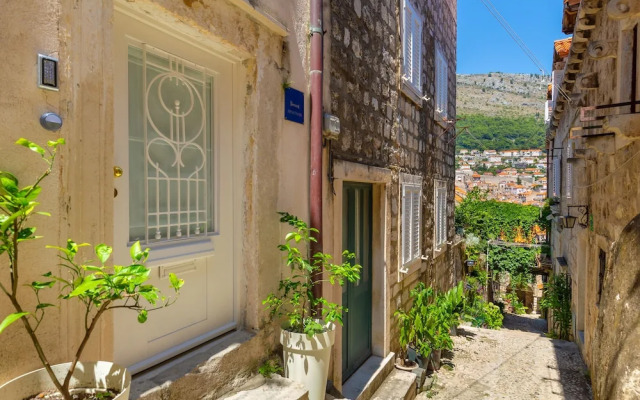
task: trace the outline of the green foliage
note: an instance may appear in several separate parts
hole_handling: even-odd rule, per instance
[[[455,210],[455,217],[456,227],[464,228],[465,233],[473,233],[483,240],[503,238],[512,242],[517,236],[519,231],[527,233],[531,231],[535,225],[541,225],[539,207],[529,206],[492,200],[486,200],[486,194],[475,187]]]
[[[512,292],[508,293],[503,296],[506,301],[510,304],[513,309],[514,313],[520,315],[525,314],[527,309],[524,305],[519,299],[516,293],[515,292]]]
[[[270,378],[272,374],[280,374],[283,372],[283,368],[279,364],[278,360],[267,360],[258,368],[258,372],[265,378]]]
[[[492,303],[484,303],[484,315],[485,321],[487,328],[492,329],[499,329],[502,327],[503,319],[504,318],[500,308]]]
[[[427,288],[425,284],[420,282],[410,292],[412,306],[408,311],[398,310],[394,313],[398,319],[400,336],[399,341],[402,353],[401,359],[405,360],[407,346],[413,347],[422,355],[426,357],[433,350],[450,349],[454,346],[449,333],[451,326],[457,325],[464,309],[465,299],[463,286],[462,282],[445,293],[436,295],[431,287]]]
[[[505,272],[511,274],[512,285],[521,288],[533,282],[533,276],[531,273],[531,268],[536,266],[536,262],[537,258],[540,253],[540,248],[526,248],[511,246],[495,246],[491,245],[489,249],[489,264],[492,270],[501,273]]]
[[[551,310],[552,316],[554,333],[558,338],[568,340],[570,332],[572,320],[571,307],[571,289],[568,274],[560,274],[551,277],[545,286],[540,305],[543,310]]]
[[[521,149],[545,149],[545,126],[543,121],[534,117],[509,117],[487,116],[479,114],[471,114],[469,115],[459,115],[458,127],[468,127],[471,134],[465,133],[458,135],[455,146],[459,149],[493,149],[498,150]]]
[[[474,271],[475,276],[468,276],[466,281],[465,306],[462,315],[464,319],[471,322],[474,327],[484,327],[492,329],[499,329],[502,325],[503,318],[501,309],[494,304],[485,302],[482,298],[482,289],[488,280],[485,271]]]
[[[286,254],[287,265],[291,268],[291,276],[280,281],[277,294],[272,292],[262,303],[270,310],[270,318],[287,317],[289,331],[297,333],[304,333],[311,335],[325,331],[325,326],[314,317],[312,310],[320,307],[324,323],[336,322],[342,324],[342,313],[348,311],[342,307],[323,298],[315,298],[313,294],[313,286],[323,284],[323,280],[315,280],[311,277],[324,272],[328,275],[328,280],[332,285],[338,283],[341,287],[346,281],[355,282],[360,278],[361,266],[354,262],[355,255],[345,250],[342,255],[343,264],[335,264],[331,263],[332,257],[328,254],[322,253],[310,254],[310,242],[316,242],[314,234],[319,233],[317,229],[309,227],[306,223],[297,217],[285,212],[280,212],[280,221],[294,227],[294,231],[288,233],[285,237],[285,243],[277,247]]]
[[[64,138],[49,142],[43,147],[22,137],[15,143],[38,154],[47,167],[37,178],[34,183],[21,188],[18,179],[11,172],[0,171],[0,255],[6,254],[8,261],[8,286],[0,282],[0,289],[13,305],[15,312],[5,317],[0,325],[0,333],[14,322],[20,319],[35,348],[42,363],[56,388],[66,400],[70,400],[69,385],[71,377],[86,345],[101,316],[110,309],[121,308],[137,311],[139,323],[146,322],[148,311],[167,306],[174,301],[162,297],[158,289],[147,283],[150,271],[144,264],[148,256],[148,249],[142,250],[138,242],[131,247],[132,264],[126,266],[115,265],[105,266],[112,252],[112,248],[104,244],[99,244],[94,247],[95,260],[84,262],[76,261],[79,249],[89,245],[85,243],[80,244],[68,239],[66,247],[46,246],[59,251],[60,264],[62,273],[58,276],[49,271],[41,275],[42,279],[23,285],[32,289],[36,301],[33,310],[25,310],[19,295],[19,276],[21,269],[19,250],[21,243],[40,238],[34,235],[36,227],[26,225],[34,215],[49,216],[48,212],[35,212],[42,189],[40,184],[51,172],[55,162],[58,146],[64,144]],[[84,335],[78,347],[70,368],[63,381],[59,380],[52,371],[44,349],[36,333],[48,310],[56,305],[41,301],[41,291],[56,288],[62,301],[74,299],[81,303],[84,323]],[[176,294],[184,282],[172,274],[169,281]]]

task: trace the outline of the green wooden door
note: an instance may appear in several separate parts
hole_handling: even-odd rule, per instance
[[[372,184],[345,182],[343,190],[343,248],[356,254],[356,262],[362,265],[361,278],[358,282],[344,284],[342,294],[344,307],[348,308],[348,312],[344,314],[343,338],[342,343],[343,359],[343,382],[357,370],[371,354],[372,330],[372,270],[371,266],[372,260]]]

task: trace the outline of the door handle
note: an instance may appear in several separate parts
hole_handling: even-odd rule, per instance
[[[118,166],[114,166],[113,169],[114,177],[117,178],[121,177],[123,174],[123,170],[122,168]]]

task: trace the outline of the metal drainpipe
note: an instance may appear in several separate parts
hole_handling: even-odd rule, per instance
[[[320,233],[315,235],[317,242],[311,242],[311,255],[323,250],[322,236],[322,108],[323,51],[323,27],[322,0],[310,0],[310,90],[311,94],[310,103],[311,110],[310,125],[310,226],[319,230]],[[316,299],[322,296],[322,284],[313,285],[313,294]],[[314,282],[322,280],[322,271],[313,277]],[[320,306],[314,311],[319,312]]]

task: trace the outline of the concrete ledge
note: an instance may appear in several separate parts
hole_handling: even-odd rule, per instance
[[[267,328],[256,335],[245,331],[235,331],[157,366],[134,376],[131,388],[131,399],[155,400],[174,399],[186,399],[219,398],[227,393],[244,385],[267,353],[266,349],[273,344]]]
[[[276,374],[273,374],[269,380],[260,375],[256,376],[250,380],[241,388],[238,391],[221,398],[227,400],[263,400],[267,399],[296,400],[308,400],[308,390],[301,384]]]
[[[371,398],[373,400],[413,400],[416,396],[416,375],[410,372],[407,372],[394,369],[391,373],[385,380],[378,390],[374,394]]]
[[[386,377],[391,373],[394,368],[395,353],[392,352],[384,358],[372,356],[346,381],[342,388],[342,393],[345,398],[356,400],[369,399],[374,392],[379,388]]]

